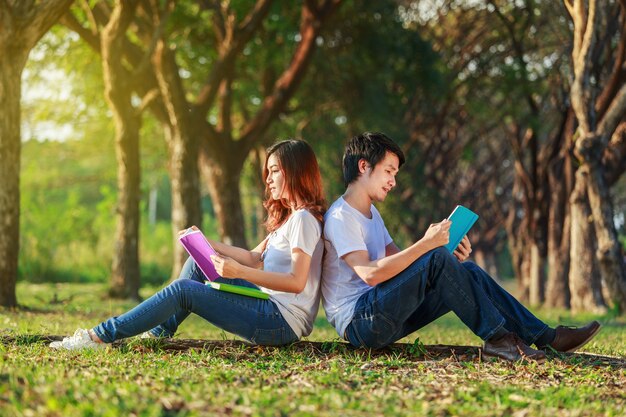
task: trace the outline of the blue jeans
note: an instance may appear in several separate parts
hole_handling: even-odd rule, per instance
[[[492,279],[484,270],[470,262],[461,263],[451,254],[442,247],[429,252],[418,259],[395,277],[376,286],[360,297],[357,301],[353,317],[346,330],[346,338],[352,345],[374,348],[384,347],[408,335],[430,323],[450,311],[454,312],[468,328],[483,340],[487,340],[503,328],[516,334],[530,346],[548,327]]]
[[[204,284],[204,276],[190,257],[182,269],[179,278],[131,310],[119,316],[110,318],[92,329],[101,340],[107,343],[149,331],[155,336],[172,337],[182,322],[193,312],[218,327],[243,338],[255,344],[264,345],[284,345],[297,341],[297,337],[283,317],[276,305],[271,301],[216,290]],[[242,279],[220,279],[218,281],[256,288],[254,285]]]

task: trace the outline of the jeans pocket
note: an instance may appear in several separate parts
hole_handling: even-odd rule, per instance
[[[280,345],[285,344],[285,332],[283,327],[276,329],[256,329],[253,336],[250,340],[253,344],[262,345]]]
[[[350,325],[354,337],[360,342],[361,346],[377,349],[394,342],[393,338],[396,332],[396,324],[381,313],[367,318],[353,319]],[[354,341],[349,338],[349,341],[354,345]]]

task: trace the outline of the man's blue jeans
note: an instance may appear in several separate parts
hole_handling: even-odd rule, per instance
[[[548,327],[492,279],[484,270],[470,262],[461,263],[451,254],[442,247],[429,252],[418,259],[397,276],[374,287],[358,299],[352,320],[346,330],[346,337],[352,345],[374,348],[384,347],[408,335],[430,323],[448,312],[453,311],[480,339],[487,340],[503,328],[516,334],[530,346]]]
[[[243,338],[255,344],[264,345],[283,345],[297,341],[297,337],[283,317],[276,305],[271,301],[215,290],[204,284],[204,276],[190,257],[182,269],[179,278],[131,310],[119,316],[108,319],[93,329],[99,338],[106,343],[139,334],[149,330],[154,336],[172,337],[182,322],[193,312],[218,327]],[[257,288],[243,279],[220,279],[218,281]]]

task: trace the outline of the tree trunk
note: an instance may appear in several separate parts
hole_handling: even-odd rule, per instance
[[[18,305],[15,290],[17,278],[20,237],[19,223],[20,211],[20,194],[21,120],[20,110],[21,100],[21,76],[30,51],[40,39],[58,19],[69,6],[71,0],[52,0],[45,2],[0,2],[0,305],[10,307]]]
[[[545,259],[541,256],[540,249],[537,243],[533,241],[531,245],[529,260],[530,265],[529,278],[529,303],[534,306],[539,306],[543,304],[545,292],[544,293],[545,275]]]
[[[621,252],[621,246],[615,228],[613,220],[613,210],[608,188],[604,180],[603,170],[598,162],[588,166],[589,176],[587,186],[587,191],[598,245],[596,254],[600,267],[601,275],[605,282],[614,301],[617,305],[620,312],[626,312],[626,279]],[[593,288],[596,297],[603,297],[599,282]]]
[[[266,156],[265,149],[259,146],[253,150],[253,162],[252,164],[255,175],[254,180],[254,192],[258,197],[255,202],[254,207],[254,213],[256,220],[255,235],[255,242],[261,242],[265,237],[267,233],[265,226],[265,219],[266,213],[263,204],[265,196],[265,184],[262,177],[262,173]]]
[[[185,93],[175,60],[174,52],[170,50],[165,41],[159,40],[153,58],[157,81],[165,106],[167,114],[167,122],[164,126],[169,152],[169,168],[172,198],[172,224],[174,253],[171,277],[174,278],[178,276],[186,258],[186,253],[182,247],[177,241],[179,231],[194,225],[202,227],[202,215],[200,199],[199,174],[198,168],[199,132],[202,132],[203,123],[194,123],[190,115],[190,106],[185,97]]]
[[[546,307],[570,308],[570,294],[568,281],[570,264],[570,240],[571,226],[569,210],[569,201],[570,185],[571,165],[569,157],[564,157],[554,162],[549,168],[549,178],[551,201],[549,211],[548,234],[548,273],[545,303]]]
[[[210,193],[218,223],[220,238],[224,243],[238,247],[247,248],[244,219],[242,208],[240,190],[240,176],[246,155],[241,155],[233,149],[227,149],[227,144],[237,146],[236,142],[224,141],[224,152],[220,157],[211,159],[206,148],[202,146],[201,153],[201,171]]]
[[[592,216],[587,197],[588,181],[588,173],[584,165],[577,170],[575,187],[570,200],[571,224],[571,234],[570,269],[569,278],[571,297],[571,307],[574,312],[602,312],[605,308],[604,304],[599,302],[593,288],[599,280],[600,272],[595,255],[596,249],[595,245],[596,239],[594,235],[595,231],[592,224]]]
[[[23,68],[23,59],[19,59],[5,49],[0,52],[0,83],[0,179],[0,234],[0,305],[8,307],[15,307],[17,303],[15,290],[17,278],[20,234],[19,227],[20,201],[19,179],[20,169],[21,138],[20,127],[21,76]]]
[[[498,274],[496,259],[494,254],[492,250],[487,251],[480,247],[476,248],[473,247],[472,255],[477,265],[487,272],[493,279],[499,282],[500,281],[499,272]]]
[[[122,62],[123,58],[122,53],[126,30],[133,19],[136,2],[129,1],[117,3],[109,22],[102,32],[102,56],[105,96],[114,117],[116,132],[116,151],[118,171],[118,198],[116,210],[116,235],[109,295],[113,297],[139,299],[140,276],[139,259],[139,211],[140,189],[139,132],[141,122],[140,116],[131,103],[131,93],[130,76],[125,69]]]
[[[170,136],[169,141],[169,168],[171,188],[172,210],[172,228],[174,239],[174,256],[171,277],[175,279],[179,275],[187,256],[186,252],[177,240],[179,231],[194,225],[200,228],[202,227],[202,215],[200,197],[200,191],[198,163],[198,141],[191,136],[183,137],[181,132],[172,132],[166,127],[166,134]]]

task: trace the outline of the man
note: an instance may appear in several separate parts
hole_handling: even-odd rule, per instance
[[[589,341],[601,329],[597,320],[581,328],[563,327],[551,328],[534,316],[512,296],[503,289],[484,271],[472,262],[464,262],[471,252],[471,244],[466,236],[452,255],[443,246],[448,243],[451,223],[446,220],[431,225],[421,239],[402,251],[395,245],[373,203],[383,201],[396,184],[395,177],[404,160],[403,151],[385,134],[367,132],[351,139],[346,146],[343,158],[343,172],[346,191],[329,209],[325,216],[324,234],[326,249],[322,282],[323,301],[328,320],[345,339],[355,346],[382,348],[410,334],[452,310],[477,336],[484,340],[483,356],[500,358],[511,361],[529,360],[541,363],[547,358],[543,350],[549,346],[558,351],[574,351]],[[530,348],[533,343],[538,349]]]

